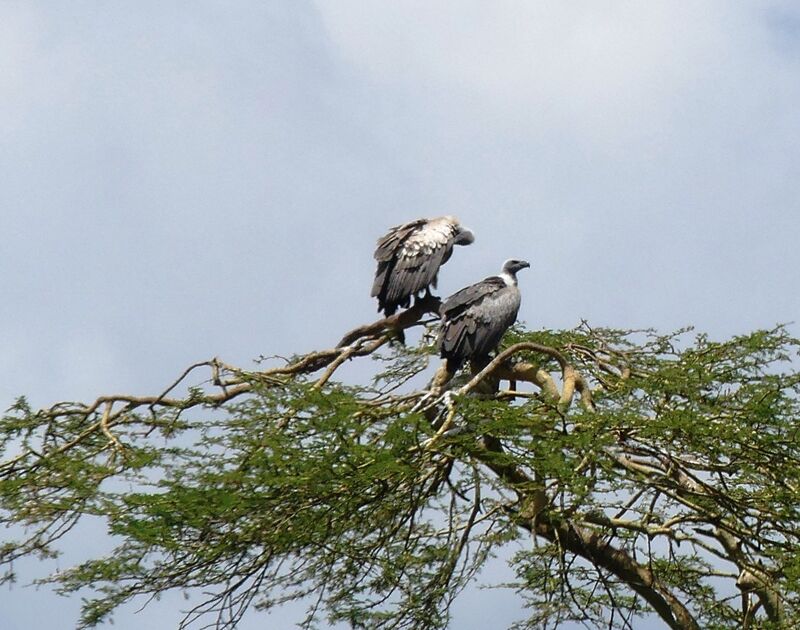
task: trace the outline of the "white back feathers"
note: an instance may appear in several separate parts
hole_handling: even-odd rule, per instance
[[[436,286],[439,268],[451,257],[453,245],[469,245],[475,240],[472,232],[460,225],[457,218],[449,216],[430,219],[421,219],[391,228],[387,234],[378,240],[374,256],[378,264],[370,296],[378,298],[378,310],[384,312],[386,316],[392,315],[399,307],[408,308],[412,296]]]

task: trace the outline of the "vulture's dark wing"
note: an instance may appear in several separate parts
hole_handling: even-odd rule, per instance
[[[374,256],[377,261],[384,262],[391,260],[396,254],[403,242],[416,230],[428,223],[426,219],[419,219],[405,224],[392,227],[385,236],[381,237],[378,241]]]
[[[458,226],[452,222],[443,218],[432,220],[421,219],[392,229],[379,240],[375,254],[378,265],[372,289],[371,296],[379,298],[379,310],[385,310],[387,315],[393,313],[398,306],[408,306],[411,296],[431,285],[435,286],[439,267],[445,262],[451,253]]]
[[[450,360],[452,369],[457,369],[467,359],[484,356],[496,348],[505,332],[515,321],[520,305],[520,293],[516,286],[508,286],[501,277],[494,276],[461,290],[446,300],[441,308],[442,324],[438,344],[441,356]]]

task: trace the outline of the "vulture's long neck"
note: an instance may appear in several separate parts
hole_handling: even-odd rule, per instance
[[[517,287],[517,279],[515,273],[504,270],[498,275],[505,281],[506,286],[511,287]]]

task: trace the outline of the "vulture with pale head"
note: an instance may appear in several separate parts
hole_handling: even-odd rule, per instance
[[[451,257],[453,245],[469,245],[475,240],[472,232],[460,225],[459,220],[451,215],[432,219],[420,219],[391,228],[387,234],[378,240],[374,256],[378,264],[371,295],[378,298],[378,310],[390,317],[399,307],[408,308],[412,296],[416,296],[423,290],[429,292],[431,286],[436,287],[438,270]]]
[[[530,267],[529,263],[523,260],[512,259],[505,262],[499,275],[489,277],[477,283],[462,289],[445,300],[440,309],[441,325],[438,341],[438,347],[441,357],[447,359],[448,372],[454,373],[468,360],[483,359],[498,346],[504,333],[515,322],[521,301],[516,275],[519,270]]]

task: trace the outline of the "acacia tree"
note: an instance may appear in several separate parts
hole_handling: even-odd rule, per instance
[[[521,599],[519,628],[544,628],[575,620],[589,627],[632,628],[642,615],[657,616],[669,628],[794,628],[800,624],[799,490],[798,375],[792,364],[800,345],[783,326],[717,342],[685,330],[672,334],[592,328],[587,323],[565,331],[511,330],[498,357],[452,378],[443,369],[427,380],[438,359],[427,335],[414,347],[390,343],[397,330],[415,325],[437,305],[424,301],[418,307],[348,333],[337,348],[284,359],[265,359],[251,372],[215,359],[193,365],[160,394],[103,396],[89,404],[63,402],[35,411],[21,398],[1,421],[0,518],[21,534],[0,547],[6,580],[14,580],[13,562],[24,556],[50,557],[58,553],[60,539],[84,517],[102,517],[119,543],[114,552],[42,578],[62,593],[89,592],[78,627],[91,627],[108,619],[120,604],[178,589],[190,592],[189,610],[178,623],[233,627],[249,607],[266,609],[295,598],[308,601],[304,628],[338,621],[354,628],[442,628],[448,625],[450,604],[491,558],[510,546],[515,589]],[[345,362],[374,360],[374,381],[367,385],[337,381],[337,371]]]

